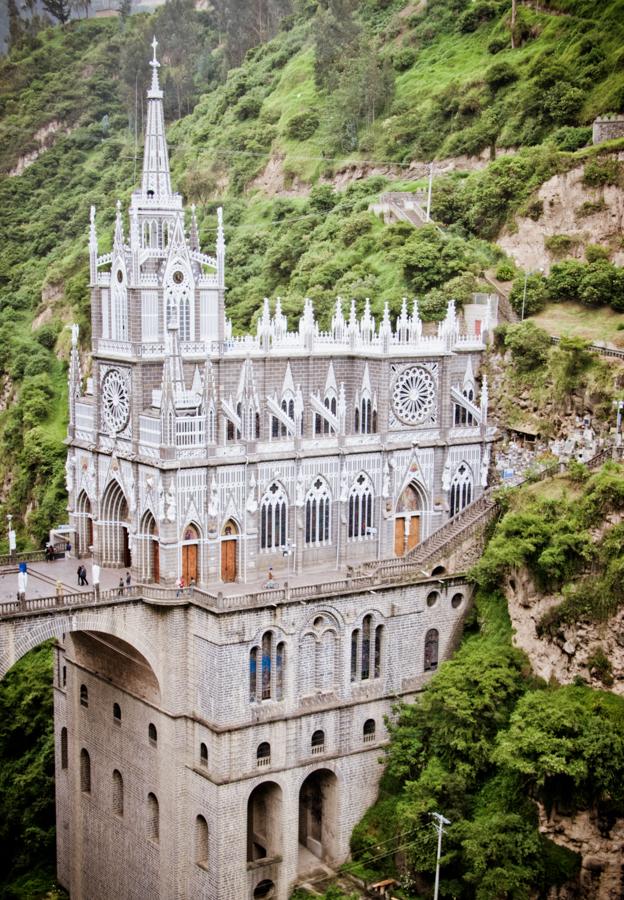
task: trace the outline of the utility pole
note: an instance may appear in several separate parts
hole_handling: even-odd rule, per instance
[[[428,191],[426,213],[426,220],[428,223],[431,219],[430,216],[431,208],[432,190],[433,168],[433,160],[429,166],[429,176]]]
[[[448,825],[451,824],[449,820],[439,813],[432,813],[433,818],[436,820],[435,825],[438,835],[436,866],[434,894],[434,900],[438,900],[439,884],[439,873],[441,852],[442,840],[442,835],[444,831],[444,825]]]

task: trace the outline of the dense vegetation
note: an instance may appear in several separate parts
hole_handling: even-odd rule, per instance
[[[561,589],[598,558],[604,560],[604,576],[595,568],[580,580],[594,600],[573,612],[576,617],[602,618],[613,613],[622,593],[604,610],[595,598],[608,594],[598,588],[603,576],[613,588],[622,559],[622,528],[618,525],[596,542],[587,530],[603,516],[623,507],[624,470],[610,463],[594,475],[575,469],[570,498],[542,499],[529,486],[504,498],[512,506],[496,527],[482,560],[473,572],[478,585],[474,619],[456,657],[442,665],[417,702],[398,707],[380,799],[353,833],[352,846],[363,872],[398,871],[406,897],[429,895],[435,866],[435,836],[430,813],[440,811],[452,822],[446,829],[442,867],[441,896],[494,900],[544,895],[550,886],[565,883],[577,874],[580,859],[547,840],[538,833],[536,802],[567,816],[581,809],[593,809],[605,821],[624,815],[624,740],[624,700],[581,683],[566,687],[542,684],[532,676],[526,656],[511,645],[511,628],[504,598],[499,591],[502,576],[517,566],[527,566],[544,587]],[[571,611],[567,598],[549,622],[549,628]]]
[[[0,828],[0,852],[5,862],[0,880],[0,899],[7,900],[14,898],[55,897],[55,836],[53,735],[52,730],[52,658],[50,644],[45,644],[30,652],[15,665],[0,684],[0,806],[2,813]]]

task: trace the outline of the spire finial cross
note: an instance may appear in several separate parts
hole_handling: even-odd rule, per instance
[[[151,67],[159,67],[160,65],[156,57],[156,49],[158,45],[158,42],[154,34],[151,45],[153,49],[153,57],[150,63]]]

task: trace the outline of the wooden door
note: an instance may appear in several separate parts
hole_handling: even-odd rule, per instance
[[[420,516],[411,516],[409,522],[409,533],[407,537],[407,551],[409,551],[419,543],[420,537]]]
[[[229,539],[223,539],[221,543],[221,578],[223,582],[234,582],[236,579],[236,546],[237,542],[234,537]]]
[[[183,545],[182,552],[182,576],[184,579],[185,585],[189,585],[192,579],[197,583],[198,577],[198,570],[197,566],[198,554],[198,544]]]
[[[159,565],[159,545],[158,541],[152,540],[152,578],[155,583],[159,583],[160,578]]]
[[[395,556],[403,556],[405,552],[405,518],[399,515],[395,520],[395,541],[394,548]]]

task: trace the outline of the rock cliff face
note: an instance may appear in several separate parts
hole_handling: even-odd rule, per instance
[[[588,658],[597,647],[601,647],[612,666],[614,682],[609,689],[624,696],[624,609],[606,623],[573,625],[563,629],[551,639],[538,636],[536,625],[545,612],[561,602],[561,596],[540,593],[528,571],[513,570],[506,580],[505,593],[514,630],[514,644],[528,654],[534,673],[547,681],[554,680],[561,684],[570,684],[579,676],[598,688],[606,689],[588,663]],[[540,831],[553,842],[581,855],[581,870],[577,883],[550,891],[549,900],[576,900],[583,897],[589,900],[621,900],[624,896],[624,819],[609,822],[602,820],[594,810],[579,812],[572,816],[563,815],[555,809],[548,812],[539,804],[538,809]],[[617,523],[615,518],[605,523],[605,529]]]
[[[601,647],[612,666],[613,682],[608,688],[617,694],[624,695],[624,609],[607,622],[587,624],[583,623],[571,625],[561,629],[553,638],[539,637],[535,627],[544,614],[562,601],[560,595],[541,594],[527,571],[513,571],[508,578],[505,589],[510,616],[514,629],[514,644],[528,654],[534,673],[548,682],[553,679],[562,684],[570,684],[579,676],[598,688],[605,688],[587,661],[593,651]]]
[[[538,809],[540,831],[553,842],[579,854],[582,860],[581,869],[578,880],[575,884],[552,890],[549,895],[549,900],[575,900],[580,897],[589,900],[620,900],[624,895],[624,820],[617,820],[612,826],[600,821],[595,813],[584,811],[570,817],[553,812],[548,816],[541,804]]]
[[[613,250],[611,261],[618,265],[624,265],[624,254],[620,239],[624,221],[624,192],[621,187],[612,185],[596,188],[589,188],[583,184],[583,166],[579,166],[566,173],[554,176],[544,183],[535,198],[543,203],[543,212],[537,221],[527,217],[517,217],[514,230],[502,234],[497,241],[498,245],[511,256],[519,267],[527,271],[543,268],[547,273],[555,260],[545,248],[545,239],[554,235],[569,235],[575,243],[568,256],[583,259],[586,244],[601,244],[611,246]],[[624,159],[624,153],[614,154],[618,160]]]

